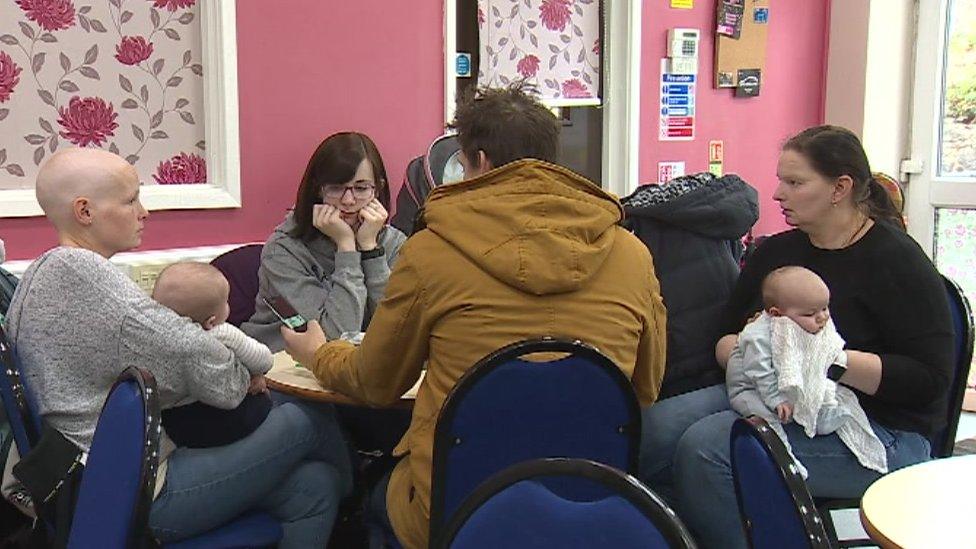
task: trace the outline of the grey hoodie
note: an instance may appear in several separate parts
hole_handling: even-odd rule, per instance
[[[279,330],[281,324],[262,299],[277,295],[285,297],[304,318],[319,321],[329,339],[336,339],[344,332],[356,332],[364,330],[378,302],[383,296],[392,266],[406,237],[396,228],[387,225],[379,234],[378,240],[386,254],[376,258],[363,260],[359,252],[337,252],[335,243],[325,235],[317,234],[310,240],[306,241],[289,234],[297,226],[290,212],[285,219],[274,231],[263,248],[259,273],[259,288],[254,315],[240,327],[244,332],[268,346],[275,353],[285,348]]]

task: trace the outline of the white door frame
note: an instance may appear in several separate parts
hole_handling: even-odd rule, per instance
[[[906,202],[909,232],[931,258],[934,250],[935,209],[941,207],[971,207],[976,205],[976,178],[948,177],[938,175],[941,161],[939,143],[942,114],[945,55],[947,32],[946,22],[949,0],[919,0],[916,49],[915,53],[912,113],[911,158],[904,165],[909,175]]]
[[[603,86],[603,124],[602,177],[606,189],[620,196],[624,196],[634,191],[638,185],[639,136],[640,128],[640,87],[642,11],[642,2],[638,0],[605,0],[605,23],[604,42],[601,53],[604,57]],[[445,0],[444,9],[444,117],[446,123],[453,119],[456,100],[455,54],[456,50],[456,0]]]

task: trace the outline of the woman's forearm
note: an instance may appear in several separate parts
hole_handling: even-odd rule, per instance
[[[847,367],[846,371],[839,381],[868,395],[874,395],[879,388],[882,376],[882,363],[880,357],[873,353],[850,350],[845,350],[847,357]]]
[[[729,334],[724,336],[717,342],[715,350],[715,357],[719,365],[724,369],[725,369],[732,351],[737,343],[738,339],[738,335],[734,334]]]

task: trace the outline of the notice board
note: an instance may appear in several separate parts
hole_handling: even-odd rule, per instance
[[[714,88],[734,88],[739,86],[740,77],[750,78],[758,70],[760,75],[765,72],[767,33],[770,17],[769,0],[717,0]],[[728,35],[738,34],[738,39]]]

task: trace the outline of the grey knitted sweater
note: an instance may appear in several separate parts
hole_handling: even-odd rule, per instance
[[[130,365],[148,369],[156,378],[161,406],[167,408],[188,397],[226,410],[236,407],[245,396],[250,377],[248,371],[228,348],[197,325],[155,302],[105,258],[87,249],[60,247],[46,252],[31,265],[18,286],[10,307],[7,323],[8,334],[20,358],[26,381],[36,399],[40,414],[55,428],[86,452],[90,447],[100,410],[117,376]]]

